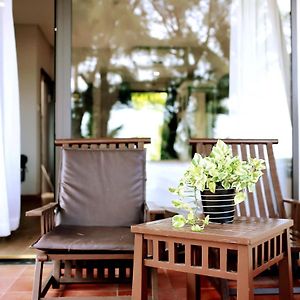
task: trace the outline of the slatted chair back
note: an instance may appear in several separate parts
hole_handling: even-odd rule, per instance
[[[222,139],[226,144],[230,146],[234,155],[237,155],[244,160],[247,160],[249,157],[263,159],[266,161],[266,168],[263,175],[255,186],[255,191],[252,193],[247,192],[247,200],[238,205],[236,211],[237,215],[242,216],[260,217],[281,218],[286,218],[282,196],[278,177],[273,149],[273,144],[278,144],[278,140],[274,139]],[[218,139],[191,139],[190,144],[192,147],[192,152],[193,154],[197,152],[203,156],[208,156],[211,151],[213,146],[217,143]]]
[[[60,139],[55,141],[55,146],[67,147],[87,149],[139,149],[144,149],[145,145],[150,143],[150,138],[102,138],[100,139]]]

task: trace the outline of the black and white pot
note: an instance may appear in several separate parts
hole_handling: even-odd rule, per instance
[[[236,193],[234,189],[230,189],[226,190],[222,188],[217,188],[214,194],[207,189],[201,192],[201,197],[203,212],[205,216],[209,215],[210,222],[217,223],[232,223],[234,219],[235,211],[235,207],[234,198]]]

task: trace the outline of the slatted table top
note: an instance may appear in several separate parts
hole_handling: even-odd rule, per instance
[[[205,227],[204,231],[200,232],[192,232],[189,225],[178,229],[171,226],[171,218],[135,225],[131,226],[131,231],[134,233],[146,234],[151,235],[178,238],[183,238],[196,240],[211,241],[245,245],[253,245],[262,240],[275,236],[284,230],[287,229],[293,225],[293,221],[289,219],[254,218],[239,217],[235,220],[233,224],[213,224],[211,223]]]

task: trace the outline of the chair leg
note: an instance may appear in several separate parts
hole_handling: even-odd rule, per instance
[[[190,300],[196,300],[201,299],[201,286],[200,279],[201,281],[200,275],[193,274],[187,273],[187,299]]]
[[[224,279],[220,279],[220,287],[221,299],[224,300],[228,300],[230,299],[229,290],[228,280]]]
[[[151,275],[151,282],[152,296],[152,300],[158,300],[158,273],[156,268],[152,268],[150,269]]]
[[[217,291],[219,293],[221,300],[229,300],[230,298],[229,287],[228,280],[226,279],[210,277],[210,281],[211,283]]]
[[[299,253],[297,252],[293,252],[291,253],[292,263],[292,270],[293,276],[294,278],[298,278],[300,277],[299,274],[299,265],[298,267]]]
[[[60,271],[61,267],[60,269],[61,262],[60,260],[58,261],[54,260],[56,261],[53,261],[53,273],[52,288],[54,289],[58,289],[60,286]]]
[[[43,267],[44,261],[39,261],[37,257],[36,261],[34,278],[33,289],[32,300],[39,300],[41,296],[42,280]]]

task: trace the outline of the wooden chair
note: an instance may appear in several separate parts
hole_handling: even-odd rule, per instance
[[[44,299],[49,288],[59,288],[60,284],[75,283],[130,282],[132,278],[134,239],[130,231],[130,226],[144,221],[145,211],[145,152],[144,145],[151,142],[148,138],[135,138],[133,139],[107,139],[59,140],[54,143],[61,148],[61,161],[59,175],[57,202],[27,212],[26,216],[39,216],[41,220],[41,238],[31,246],[39,251],[36,257],[35,277],[33,288],[33,300]],[[53,261],[53,270],[47,281],[42,285],[43,267],[45,261]]]
[[[278,144],[278,140],[274,139],[221,139],[232,148],[233,154],[238,156],[245,160],[249,157],[254,157],[266,160],[266,170],[264,170],[264,174],[258,183],[254,192],[247,194],[247,200],[238,205],[236,212],[238,216],[247,216],[263,218],[292,218],[294,222],[293,230],[291,232],[291,248],[293,261],[292,265],[297,267],[297,261],[299,257],[300,245],[300,202],[292,199],[284,199],[281,191],[277,172],[276,163],[273,150],[273,145]],[[218,139],[204,139],[191,139],[190,144],[192,147],[192,154],[196,152],[204,156],[208,156],[212,148],[216,143]],[[223,281],[221,287],[224,299],[228,298],[228,291]]]

